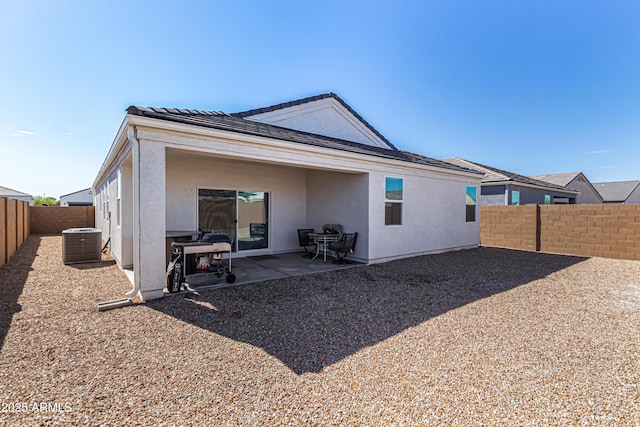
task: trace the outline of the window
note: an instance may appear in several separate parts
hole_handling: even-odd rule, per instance
[[[466,186],[466,222],[476,222],[476,186]]]
[[[512,191],[512,200],[511,204],[514,205],[519,205],[520,203],[520,192],[518,191]]]
[[[117,174],[117,203],[116,210],[117,226],[120,227],[121,225],[121,202],[122,184],[122,180],[121,169],[118,169]]]
[[[385,225],[402,225],[402,213],[403,191],[403,180],[400,178],[394,178],[386,177],[385,184]]]
[[[549,195],[545,195],[544,198],[544,204],[547,205],[551,204],[551,196]]]

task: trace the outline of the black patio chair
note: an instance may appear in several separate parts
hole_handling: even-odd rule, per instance
[[[330,243],[328,249],[332,251],[336,254],[336,258],[332,263],[339,264],[343,264],[352,263],[352,261],[344,259],[348,254],[354,252],[357,240],[358,235],[357,231],[353,233],[346,233],[342,234],[341,238],[338,242]]]
[[[315,233],[315,229],[297,229],[299,245],[305,249],[305,253],[302,257],[308,258],[312,258],[315,254],[316,248],[317,246],[313,239],[308,235],[311,233]]]

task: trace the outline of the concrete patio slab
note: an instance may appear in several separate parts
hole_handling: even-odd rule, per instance
[[[190,280],[189,285],[194,290],[212,289],[231,286],[235,286],[264,281],[324,272],[351,268],[364,265],[359,263],[347,264],[334,264],[329,259],[324,263],[320,257],[316,259],[304,258],[302,252],[295,252],[272,255],[232,258],[232,271],[236,278],[234,283],[227,283],[225,277],[218,278],[212,277],[195,278]]]

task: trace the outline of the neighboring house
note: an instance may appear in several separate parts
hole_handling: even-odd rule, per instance
[[[89,188],[61,196],[60,199],[60,206],[89,206],[93,205],[93,194],[90,188]]]
[[[547,174],[545,175],[531,176],[531,178],[576,190],[580,192],[576,197],[575,204],[599,204],[604,203],[600,194],[582,172],[568,172],[570,173]]]
[[[233,237],[235,257],[300,251],[296,229],[309,227],[320,231],[325,223],[341,224],[344,232],[359,232],[354,260],[373,263],[430,253],[477,247],[480,241],[479,208],[476,204],[476,192],[483,175],[469,169],[399,150],[335,94],[329,93],[263,108],[232,114],[220,112],[161,108],[129,107],[105,160],[93,184],[96,209],[96,226],[103,231],[103,240],[111,239],[111,252],[121,267],[133,266],[134,288],[127,296],[139,293],[143,300],[162,297],[165,283],[166,259],[165,237],[174,231],[221,230]],[[258,239],[250,234],[256,225],[262,230]]]
[[[574,204],[579,191],[514,173],[462,159],[456,158],[448,158],[443,160],[452,164],[479,171],[485,175],[482,181],[480,205],[514,205],[537,204]]]
[[[6,187],[0,186],[0,197],[22,201],[28,202],[31,207],[34,203],[32,195],[27,194],[22,192],[11,189]]]
[[[636,203],[634,204],[640,203],[640,181],[621,181],[617,182],[610,182],[594,183],[593,185],[602,197],[604,203]]]

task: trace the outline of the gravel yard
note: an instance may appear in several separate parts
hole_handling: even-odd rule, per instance
[[[640,261],[583,258],[486,248],[413,258],[377,265],[171,297],[99,313],[96,303],[121,297],[131,287],[123,272],[107,257],[99,263],[64,266],[61,261],[61,237],[31,236],[0,274],[0,425],[450,425],[640,425]]]

